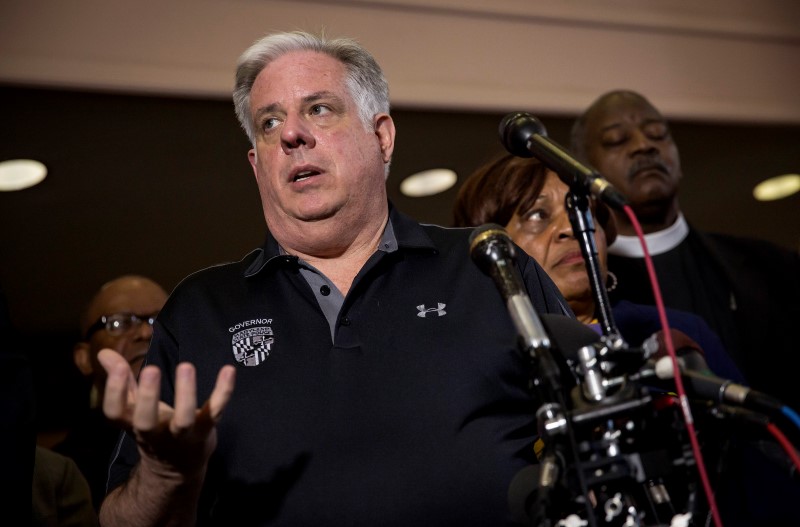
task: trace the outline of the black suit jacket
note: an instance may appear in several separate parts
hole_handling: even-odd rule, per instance
[[[800,410],[800,393],[796,371],[789,366],[800,349],[800,340],[794,336],[792,328],[800,322],[800,255],[765,241],[719,234],[705,233],[691,227],[688,236],[673,252],[687,255],[703,269],[696,272],[701,285],[670,283],[669,287],[683,287],[691,297],[704,295],[714,313],[710,316],[687,306],[666,302],[668,307],[692,311],[701,316],[719,336],[753,388],[775,396],[795,410]],[[653,304],[653,297],[646,276],[643,260],[609,255],[609,269],[618,275],[619,287],[610,295],[613,301],[623,299],[642,304]],[[656,255],[656,272],[662,274],[663,270]]]
[[[702,232],[690,227],[688,237],[668,255],[655,256],[656,273],[670,275],[665,262],[683,266],[662,289],[666,297],[692,300],[715,311],[705,320],[721,337],[728,336],[726,343],[751,387],[776,397],[796,411],[800,410],[800,394],[797,370],[792,366],[800,349],[800,339],[795,337],[793,329],[800,321],[800,255],[764,241]],[[767,433],[739,423],[721,421],[707,433],[721,444],[726,443],[714,483],[725,525],[748,527],[755,525],[786,526],[800,525],[796,504],[800,496],[800,486],[788,460]],[[619,286],[611,295],[612,300],[623,298],[643,304],[653,303],[652,291],[647,281],[643,260],[609,255],[609,269],[618,274]],[[790,435],[796,446],[799,437],[794,426],[786,421],[778,427]],[[686,287],[682,294],[676,295],[666,287]],[[691,283],[681,285],[678,277],[687,277]],[[670,307],[683,309],[687,306],[666,304]],[[726,439],[736,438],[727,444]]]
[[[797,386],[800,379],[795,368],[789,366],[795,362],[800,351],[800,339],[794,333],[793,329],[800,321],[800,255],[764,241],[717,234],[708,234],[692,229],[690,234],[708,253],[724,273],[731,290],[735,304],[730,307],[740,337],[739,346],[744,364],[745,374],[753,388],[775,395],[795,410],[800,410],[800,391]]]

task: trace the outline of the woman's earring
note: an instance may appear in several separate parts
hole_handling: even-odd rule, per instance
[[[618,280],[616,276],[612,271],[608,271],[607,276],[607,280],[606,289],[608,293],[612,292],[616,289],[618,284]]]

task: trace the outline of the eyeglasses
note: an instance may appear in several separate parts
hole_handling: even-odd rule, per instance
[[[157,314],[149,315],[140,315],[125,313],[106,315],[102,316],[93,324],[88,329],[86,333],[85,340],[89,340],[93,334],[104,328],[111,336],[120,336],[140,327],[143,323],[148,323],[152,328]]]

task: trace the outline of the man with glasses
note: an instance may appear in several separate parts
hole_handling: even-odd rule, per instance
[[[105,419],[102,413],[102,400],[106,379],[105,371],[97,361],[98,351],[104,348],[114,349],[130,364],[133,374],[137,376],[150,343],[154,319],[166,301],[167,293],[160,285],[148,278],[142,276],[127,275],[112,280],[101,286],[88,305],[81,318],[81,332],[83,339],[75,345],[73,352],[74,361],[80,371],[91,383],[90,408],[64,441],[53,449],[73,458],[90,484],[93,501],[97,509],[104,496],[108,465],[112,449],[119,435],[119,429]]]

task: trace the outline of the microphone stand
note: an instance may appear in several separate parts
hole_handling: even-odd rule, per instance
[[[532,304],[517,267],[514,247],[504,228],[493,224],[487,224],[473,231],[470,237],[470,255],[478,267],[492,278],[506,304],[511,319],[516,329],[520,351],[530,359],[532,388],[537,392],[538,399],[544,403],[537,413],[539,430],[546,447],[535,500],[529,510],[533,512],[536,522],[535,527],[550,527],[548,512],[552,504],[551,495],[561,484],[562,466],[565,451],[571,451],[576,463],[579,463],[579,455],[575,438],[566,413],[566,399],[561,377],[562,372],[552,353],[550,338]],[[588,491],[584,479],[579,472],[579,480],[584,496]],[[587,505],[587,514],[593,527],[595,523],[591,509]]]
[[[658,525],[664,525],[664,513],[676,520],[665,482],[677,481],[676,493],[691,513],[695,506],[695,492],[691,487],[682,493],[687,465],[682,445],[666,445],[641,434],[649,430],[674,432],[673,414],[678,408],[666,408],[665,418],[655,414],[663,409],[651,406],[654,397],[639,383],[645,372],[630,375],[630,368],[643,366],[650,353],[648,349],[629,350],[614,320],[600,265],[595,238],[595,226],[590,210],[590,193],[615,208],[621,208],[627,201],[592,169],[584,166],[547,138],[542,123],[528,114],[512,113],[500,123],[500,140],[509,152],[520,157],[536,157],[570,187],[565,202],[573,233],[581,249],[602,334],[600,341],[578,348],[576,359],[568,358],[568,364],[580,381],[572,390],[569,408],[552,369],[549,339],[523,341],[536,370],[544,375],[533,380],[543,404],[537,412],[540,437],[544,440],[544,448],[539,454],[540,463],[533,472],[537,475],[533,484],[515,486],[514,503],[523,505],[524,519],[536,527],[553,525],[550,516],[567,514],[559,524],[596,526],[599,520],[611,525],[641,525],[642,511]],[[586,509],[586,522],[574,523],[572,517],[581,504]],[[570,452],[574,465],[570,466],[566,455]],[[664,504],[670,505],[670,511],[660,512]],[[574,496],[566,499],[563,491]],[[576,479],[580,489],[573,489]],[[565,503],[576,507],[562,507]]]
[[[595,310],[602,332],[605,337],[610,348],[616,351],[624,346],[624,341],[614,320],[608,296],[602,276],[594,234],[595,228],[592,216],[590,211],[588,194],[584,191],[569,190],[566,197],[566,207],[574,235],[578,241],[586,267],[595,304]]]

